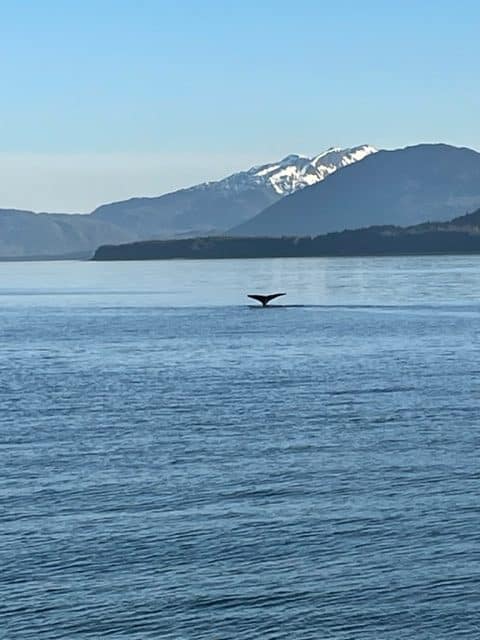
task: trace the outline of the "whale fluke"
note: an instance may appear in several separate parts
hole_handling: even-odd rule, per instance
[[[277,293],[268,295],[254,294],[247,294],[248,297],[253,299],[261,303],[264,308],[271,300],[272,300],[281,296],[283,296],[287,294],[285,293]]]

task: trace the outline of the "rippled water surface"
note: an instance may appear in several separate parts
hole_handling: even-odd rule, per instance
[[[0,639],[259,639],[326,640],[401,639],[436,640],[480,637],[480,534],[479,487],[480,257],[333,259],[118,263],[0,263]],[[249,305],[246,292],[287,291],[283,306],[262,310]]]

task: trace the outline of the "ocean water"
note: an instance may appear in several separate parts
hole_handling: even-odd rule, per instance
[[[92,639],[257,640],[410,640],[480,638],[480,424],[480,257],[438,257],[114,263],[0,263],[0,640]],[[273,308],[259,309],[244,294],[277,290],[289,293]]]

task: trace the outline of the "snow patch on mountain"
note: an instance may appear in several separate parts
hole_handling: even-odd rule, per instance
[[[321,181],[339,169],[361,160],[378,150],[369,144],[356,147],[344,149],[332,147],[312,158],[295,154],[287,156],[279,161],[254,167],[246,171],[237,173],[215,183],[206,183],[202,186],[211,188],[214,184],[219,189],[239,192],[260,186],[264,186],[274,191],[278,196],[282,197],[305,187],[313,185]]]

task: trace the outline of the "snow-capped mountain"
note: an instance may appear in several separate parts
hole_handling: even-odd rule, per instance
[[[360,160],[377,151],[375,147],[366,144],[356,147],[344,149],[332,147],[312,158],[299,155],[289,155],[279,161],[254,167],[247,171],[237,173],[215,183],[205,183],[205,187],[211,187],[215,185],[219,188],[236,191],[248,189],[262,184],[273,189],[275,193],[282,197],[305,187],[318,183],[337,170]]]
[[[234,174],[217,181],[207,182],[154,198],[137,198],[101,206],[91,215],[128,230],[141,239],[156,237],[172,237],[179,234],[198,235],[225,231],[249,219],[287,195],[319,182],[340,168],[358,161],[375,152],[375,148],[368,144],[346,149],[331,148],[312,158],[292,154],[279,161],[254,167]]]

